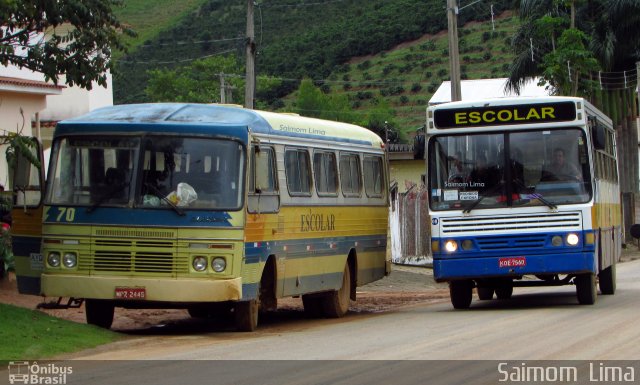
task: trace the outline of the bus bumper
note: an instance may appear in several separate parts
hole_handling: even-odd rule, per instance
[[[51,297],[65,297],[120,300],[116,296],[116,289],[135,289],[139,294],[144,288],[144,298],[136,298],[136,300],[167,302],[219,302],[233,300],[238,300],[242,298],[242,278],[237,278],[220,280],[200,279],[183,279],[114,277],[83,276],[58,274],[42,274],[42,294]]]
[[[593,252],[585,252],[568,254],[513,256],[456,258],[452,257],[442,258],[435,256],[433,261],[434,277],[437,282],[461,279],[500,277],[514,277],[526,275],[560,274],[597,273],[597,266],[595,257]],[[522,262],[516,264],[520,266],[505,266],[510,258],[516,258]]]

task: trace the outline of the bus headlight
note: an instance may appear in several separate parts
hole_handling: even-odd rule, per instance
[[[445,250],[448,252],[454,252],[457,250],[458,246],[457,242],[452,240],[450,240],[445,243]]]
[[[77,264],[77,257],[76,253],[68,252],[64,254],[62,261],[63,265],[67,268],[74,268]]]
[[[574,233],[571,233],[567,235],[566,240],[567,244],[571,246],[575,246],[579,243],[579,239],[578,235]]]
[[[557,235],[552,237],[552,245],[558,247],[558,246],[562,246],[563,242],[562,237]]]
[[[463,250],[471,250],[473,247],[473,243],[471,240],[467,239],[468,240],[464,240],[461,245]]]
[[[219,273],[224,271],[226,268],[226,262],[225,258],[221,257],[217,257],[212,260],[212,267],[214,271]]]
[[[205,257],[201,256],[197,256],[196,258],[195,256],[192,262],[193,269],[199,272],[206,270],[207,266],[207,260]]]
[[[54,267],[59,267],[61,262],[60,253],[56,252],[50,252],[48,256],[47,257],[47,262],[49,266]]]

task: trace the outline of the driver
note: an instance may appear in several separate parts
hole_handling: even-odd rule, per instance
[[[582,174],[578,168],[573,164],[567,161],[565,151],[561,148],[556,148],[553,152],[553,158],[549,167],[543,171],[543,179],[550,180],[569,180],[582,181]]]

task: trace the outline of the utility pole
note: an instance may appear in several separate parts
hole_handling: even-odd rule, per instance
[[[223,72],[219,74],[220,82],[220,102],[221,104],[225,104],[226,102],[226,91],[225,93],[226,86]]]
[[[448,30],[449,45],[450,67],[451,89],[451,101],[462,101],[461,88],[459,53],[458,44],[457,17],[458,11],[457,0],[447,0]]]
[[[254,109],[255,82],[255,53],[256,49],[254,31],[254,0],[247,0],[247,14],[246,37],[246,65],[245,88],[245,108]]]

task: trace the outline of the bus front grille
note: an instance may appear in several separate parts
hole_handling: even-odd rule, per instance
[[[580,212],[567,212],[565,213],[549,213],[531,214],[484,216],[454,217],[450,218],[441,218],[441,231],[444,236],[471,235],[481,236],[485,235],[511,233],[522,233],[533,234],[542,232],[559,231],[580,231],[582,228],[582,220]],[[524,242],[536,242],[527,238]]]
[[[150,239],[110,239],[100,238],[93,240],[91,251],[80,263],[80,268],[98,272],[118,272],[130,274],[138,273],[165,276],[173,276],[177,274],[188,273],[188,256],[177,254],[175,241],[163,239],[158,240]]]

